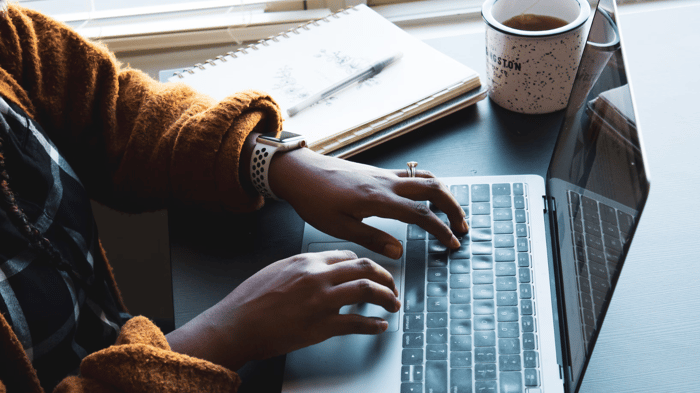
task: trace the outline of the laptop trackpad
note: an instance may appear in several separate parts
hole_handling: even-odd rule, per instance
[[[332,242],[330,243],[310,243],[308,247],[308,252],[318,252],[332,250],[349,250],[354,252],[359,257],[365,257],[370,259],[382,266],[391,274],[399,291],[399,299],[401,299],[403,288],[401,287],[402,281],[401,276],[404,258],[403,257],[398,260],[394,260],[373,252],[357,244],[350,242]],[[391,313],[385,310],[382,306],[366,303],[343,306],[340,311],[341,314],[347,314],[352,313],[367,316],[382,318],[388,322],[387,332],[398,331],[399,327],[399,313]]]

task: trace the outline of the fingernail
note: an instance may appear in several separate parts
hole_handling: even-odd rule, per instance
[[[384,250],[384,254],[393,259],[398,259],[401,257],[402,253],[402,249],[401,247],[391,243],[389,243],[385,245]]]
[[[455,249],[460,247],[461,244],[460,243],[458,239],[453,235],[452,234],[451,244],[451,248]]]
[[[466,233],[469,231],[469,226],[466,220],[466,219],[462,221],[461,227],[463,232]]]
[[[388,322],[384,320],[382,320],[379,325],[382,333],[388,329]]]
[[[399,311],[401,307],[401,300],[400,302],[397,298],[395,312]]]

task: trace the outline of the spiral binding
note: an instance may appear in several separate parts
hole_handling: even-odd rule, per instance
[[[353,6],[338,11],[325,17],[300,24],[300,25],[257,42],[238,49],[234,51],[230,51],[223,55],[218,55],[213,59],[209,59],[201,63],[196,63],[194,66],[187,68],[180,72],[174,72],[173,75],[179,78],[185,78],[185,73],[194,74],[197,69],[206,70],[205,63],[213,66],[217,66],[217,61],[222,62],[228,62],[227,57],[235,59],[241,54],[247,54],[249,50],[260,50],[259,46],[270,46],[270,41],[279,42],[280,38],[290,38],[291,34],[299,35],[301,30],[311,30],[311,25],[320,26],[319,21],[330,22],[329,17],[332,17],[336,19],[340,18],[340,14],[349,14],[348,10],[353,10],[356,8]]]

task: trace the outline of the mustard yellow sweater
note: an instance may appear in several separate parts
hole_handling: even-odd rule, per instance
[[[218,103],[182,84],[160,84],[141,72],[121,66],[103,46],[89,42],[64,25],[33,11],[11,4],[4,16],[0,17],[0,95],[20,106],[43,127],[81,179],[91,197],[101,203],[121,211],[137,212],[177,205],[189,205],[213,210],[246,211],[259,208],[263,202],[261,197],[251,196],[242,188],[239,179],[239,159],[243,143],[251,131],[275,132],[280,130],[282,121],[278,106],[269,96],[255,91],[239,92]],[[57,388],[56,392],[235,392],[240,382],[235,373],[220,366],[171,351],[163,334],[147,318],[137,317],[126,323],[115,345],[85,357],[81,365],[81,377],[67,377]],[[0,314],[0,392],[42,392],[36,374],[6,319]],[[109,265],[103,251],[94,262]],[[118,297],[118,291],[112,279],[112,287]]]

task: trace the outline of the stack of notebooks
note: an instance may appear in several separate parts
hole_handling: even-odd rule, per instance
[[[167,81],[185,83],[219,100],[238,91],[252,89],[267,92],[280,104],[285,117],[284,130],[305,135],[310,148],[320,153],[341,157],[348,157],[483,99],[486,94],[475,71],[434,49],[401,29],[363,4],[333,14],[270,38],[204,62],[172,75]],[[360,81],[292,116],[287,115],[287,110],[312,95],[394,53],[401,53],[402,57],[375,76]]]

